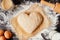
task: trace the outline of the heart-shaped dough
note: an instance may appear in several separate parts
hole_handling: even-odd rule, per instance
[[[11,1],[13,0],[3,0],[1,4],[2,9],[7,10],[12,9],[14,6],[13,2]]]
[[[41,17],[40,13],[36,12],[32,12],[30,13],[29,14],[29,15],[25,13],[21,13],[18,17],[18,22],[19,24],[22,28],[24,30],[28,33],[32,33],[42,22],[42,15]]]
[[[14,16],[10,21],[10,22],[14,28],[16,32],[18,37],[19,37],[19,39],[24,39],[22,40],[28,39],[28,38],[33,36],[37,34],[37,33],[42,31],[44,29],[49,27],[50,25],[51,24],[49,19],[45,13],[42,7],[39,6],[39,4],[34,4],[27,10],[23,11],[19,13],[16,13],[18,14]],[[21,37],[22,37],[23,38],[21,38]]]

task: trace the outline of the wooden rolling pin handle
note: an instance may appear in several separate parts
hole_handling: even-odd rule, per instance
[[[56,7],[55,6],[55,4],[49,3],[45,1],[41,0],[41,2],[40,3],[44,5],[46,5],[52,8]]]

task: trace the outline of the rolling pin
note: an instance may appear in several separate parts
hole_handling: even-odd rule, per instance
[[[47,2],[48,1],[41,0],[40,4],[41,3],[42,4],[50,7],[54,9],[52,10],[58,13],[60,13],[60,3],[57,3],[55,4]]]

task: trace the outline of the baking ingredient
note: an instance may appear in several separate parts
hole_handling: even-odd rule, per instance
[[[6,39],[10,39],[12,37],[12,33],[9,31],[5,31],[4,35]]]
[[[4,30],[1,30],[0,28],[0,35],[1,37],[4,33]]]
[[[5,40],[7,39],[3,36],[0,36],[0,40]]]

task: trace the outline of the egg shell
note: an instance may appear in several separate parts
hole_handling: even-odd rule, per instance
[[[0,36],[0,40],[5,40],[7,39],[3,36]]]
[[[1,30],[0,28],[0,35],[1,37],[4,33],[4,30]]]
[[[5,31],[4,35],[6,39],[10,39],[12,37],[12,33],[9,31]]]

